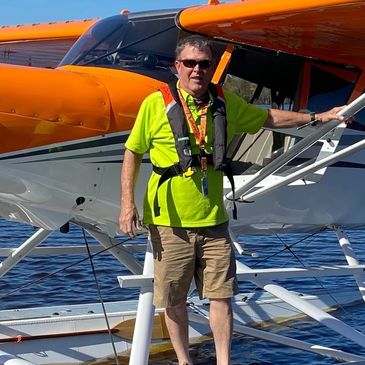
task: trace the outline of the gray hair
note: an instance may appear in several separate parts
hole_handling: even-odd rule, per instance
[[[209,39],[205,37],[198,35],[191,35],[186,37],[179,40],[176,47],[175,52],[175,59],[178,60],[183,49],[187,46],[191,46],[201,51],[202,51],[207,48],[209,49],[211,53],[213,58],[215,57],[215,53],[213,49],[212,45]]]

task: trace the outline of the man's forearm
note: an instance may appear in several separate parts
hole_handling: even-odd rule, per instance
[[[134,191],[139,171],[142,158],[142,155],[138,154],[126,149],[125,152],[121,175],[121,208],[119,218],[119,226],[120,230],[131,238],[135,237],[135,229],[140,229],[141,227],[138,212],[134,200]]]
[[[142,159],[143,154],[138,154],[126,149],[125,151],[121,175],[121,206],[130,205],[134,205],[134,190],[136,182],[138,177],[140,166]]]
[[[304,125],[311,121],[311,115],[307,113],[294,112],[278,109],[270,109],[268,112],[268,117],[264,125],[265,127],[272,128],[284,128],[299,127]],[[342,121],[343,117],[336,114],[344,107],[336,107],[328,111],[321,113],[316,113],[315,117],[322,123],[326,123],[332,120],[338,120]]]

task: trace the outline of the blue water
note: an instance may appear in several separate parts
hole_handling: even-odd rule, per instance
[[[54,305],[98,302],[99,298],[89,261],[86,256],[75,255],[63,256],[57,257],[30,257],[25,259],[0,280],[0,308],[4,309]],[[241,236],[248,250],[258,252],[259,258],[242,257],[241,260],[252,268],[260,268],[273,266],[280,267],[304,267],[331,264],[346,264],[334,233],[330,231],[308,237],[304,240],[305,235],[296,234],[276,236]],[[235,336],[233,340],[232,357],[233,364],[241,365],[312,364],[340,364],[340,361],[301,351],[244,336]],[[326,346],[330,346],[349,352],[365,355],[365,351],[326,327],[317,326],[314,321],[306,320],[287,323],[283,325],[273,327],[271,330],[282,335],[289,335],[295,338]],[[111,301],[136,298],[139,292],[135,289],[120,289],[116,276],[129,273],[122,270],[119,264],[110,254],[100,254],[93,259],[103,301]],[[5,221],[0,219],[0,237],[1,247],[16,247],[36,231],[33,227]],[[311,279],[304,279],[285,283],[285,288],[298,290],[309,293],[323,286],[335,288],[339,290],[345,286],[354,286],[354,281],[350,276],[332,279],[322,277],[321,282]],[[55,231],[41,246],[82,245],[86,246],[82,230],[78,227],[71,225],[71,230],[66,235]],[[365,331],[365,303],[340,309],[334,315],[360,331]],[[214,348],[212,343],[206,343],[192,349],[194,364],[211,365],[215,363],[213,359]],[[347,233],[361,262],[365,262],[365,231],[348,231]],[[241,283],[241,291],[248,292],[255,289],[251,284]],[[88,244],[95,244],[95,240],[86,235]],[[167,361],[157,361],[153,364],[167,364]],[[292,252],[284,248],[290,245]]]

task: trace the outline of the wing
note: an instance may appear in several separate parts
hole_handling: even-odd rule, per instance
[[[4,26],[0,28],[0,63],[52,68],[56,67],[60,61],[71,47],[84,31],[98,20],[90,20],[77,21],[59,22],[43,24],[22,25],[14,26]]]
[[[246,1],[213,5],[207,5],[185,9],[179,14],[178,21],[181,28],[222,39],[229,40],[243,44],[262,47],[330,61],[363,66],[365,58],[365,24],[364,20],[365,8],[365,0],[299,0],[295,1],[291,0],[272,1],[262,0],[246,0]]]

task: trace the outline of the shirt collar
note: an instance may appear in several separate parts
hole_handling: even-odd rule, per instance
[[[180,91],[183,98],[189,107],[189,108],[192,106],[196,108],[195,101],[194,103],[194,98],[182,88],[180,86],[180,82],[178,79],[177,83],[177,87]],[[211,94],[208,90],[209,94],[209,106],[211,106],[213,102],[213,99]]]

